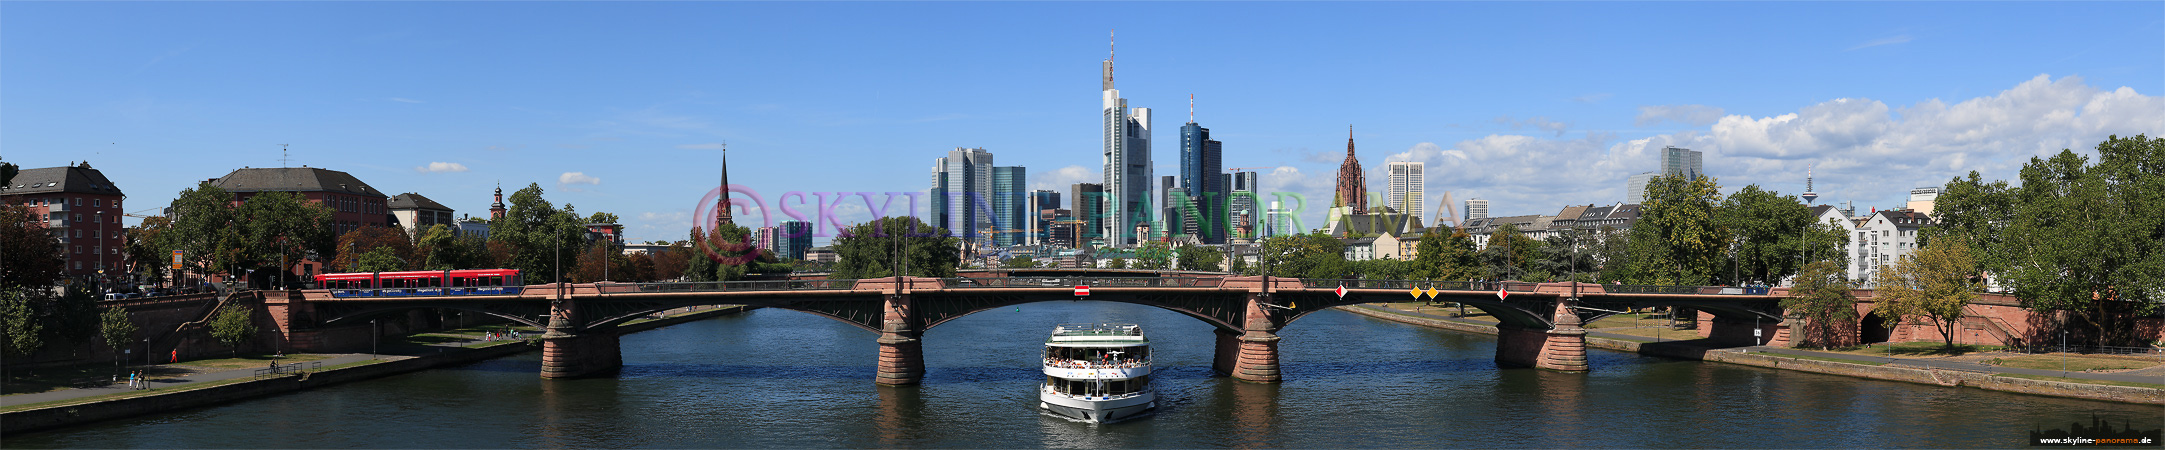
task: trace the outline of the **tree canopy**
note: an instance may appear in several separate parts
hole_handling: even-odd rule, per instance
[[[895,275],[898,252],[908,276],[925,277],[954,277],[960,262],[960,240],[952,237],[948,231],[909,216],[890,216],[849,227],[833,240],[832,246],[839,257],[830,278],[841,279],[881,278]]]

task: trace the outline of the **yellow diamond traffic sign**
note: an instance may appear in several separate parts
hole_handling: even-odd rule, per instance
[[[1416,299],[1422,298],[1423,291],[1418,288],[1413,288],[1409,293]]]
[[[1430,287],[1425,293],[1431,298],[1437,298],[1439,294],[1438,290],[1432,287]]]

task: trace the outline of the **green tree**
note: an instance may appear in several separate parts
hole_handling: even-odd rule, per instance
[[[1630,230],[1628,266],[1621,274],[1631,282],[1641,284],[1702,285],[1712,282],[1715,271],[1725,268],[1730,233],[1713,218],[1722,199],[1716,179],[1709,177],[1657,176],[1650,183],[1640,219]]]
[[[28,289],[49,287],[62,278],[65,268],[63,248],[58,239],[43,226],[33,224],[42,223],[45,217],[34,217],[27,207],[11,204],[0,204],[0,255],[6,255],[5,263],[0,263],[0,289]]]
[[[1199,271],[1220,271],[1224,257],[1224,252],[1218,248],[1205,245],[1188,245],[1180,248],[1176,252],[1179,263],[1178,270]]]
[[[1984,181],[1979,172],[1971,171],[1966,178],[1960,177],[1949,180],[1935,200],[1932,214],[1934,226],[1919,230],[1920,244],[1944,237],[1957,237],[1971,245],[1971,253],[1976,256],[1980,265],[1979,272],[2001,270],[2005,268],[2003,250],[2007,226],[2014,222],[2017,203],[2012,190],[2005,180]]]
[[[1632,266],[1631,262],[1632,246],[1630,242],[1630,233],[1605,225],[1592,234],[1590,253],[1597,272],[1595,282],[1612,282],[1628,278],[1626,274]]]
[[[107,346],[112,349],[115,355],[117,370],[123,349],[128,348],[134,341],[138,328],[132,321],[124,308],[116,307],[106,307],[99,315],[99,335]]]
[[[1971,276],[1975,263],[1966,244],[1953,239],[1941,239],[1909,255],[1905,255],[1893,267],[1879,271],[1875,276],[1877,306],[1873,312],[1893,321],[1915,318],[1930,321],[1943,336],[1947,346],[1951,347],[1966,306],[1974,299],[1981,285]]]
[[[1795,197],[1761,189],[1758,185],[1748,185],[1724,200],[1716,211],[1717,225],[1730,233],[1732,244],[1728,246],[1727,271],[1715,269],[1713,279],[1723,285],[1742,285],[1753,282],[1769,284],[1796,274],[1815,225],[1810,208]]]
[[[1170,268],[1173,252],[1164,242],[1148,241],[1139,246],[1136,251],[1137,257],[1133,267],[1140,269],[1161,270]]]
[[[233,355],[237,357],[239,347],[255,337],[258,331],[255,323],[252,308],[237,303],[229,305],[216,314],[209,325],[212,337],[216,340],[229,346]]]
[[[1492,232],[1485,248],[1477,254],[1483,265],[1486,278],[1501,280],[1538,280],[1547,278],[1547,272],[1539,270],[1536,266],[1539,261],[1545,260],[1542,248],[1545,244],[1521,234],[1515,224],[1506,224]]]
[[[888,278],[896,274],[895,262],[899,256],[908,276],[923,277],[954,277],[961,262],[960,253],[961,242],[944,229],[936,227],[910,216],[892,216],[877,219],[845,229],[832,242],[838,259],[829,278],[838,279]]]
[[[2070,150],[2046,159],[2034,158],[2020,170],[2022,184],[2012,192],[2016,205],[2012,219],[2004,231],[2005,241],[1984,245],[2001,256],[1985,259],[2006,275],[2005,279],[2029,309],[2066,312],[2062,330],[2081,329],[2096,345],[2132,345],[2140,343],[2131,320],[2155,312],[2165,300],[2165,207],[2165,156],[2165,138],[2127,137],[2112,136],[2097,146],[2099,161],[2094,165]]]
[[[235,273],[239,271],[238,261],[245,251],[242,233],[239,227],[234,226],[235,214],[232,194],[205,181],[194,188],[184,190],[170,203],[171,229],[165,244],[166,248],[183,251],[183,268],[199,274],[216,273]]]
[[[144,219],[140,225],[125,229],[124,238],[124,247],[130,261],[134,264],[134,273],[139,277],[155,285],[165,281],[171,259],[170,237],[166,233],[171,227],[171,221],[165,216],[151,216]]]
[[[1111,269],[1127,269],[1129,264],[1127,259],[1123,258],[1114,258],[1108,262],[1106,268]]]
[[[1481,277],[1483,270],[1470,234],[1450,226],[1440,226],[1426,230],[1416,247],[1415,267],[1422,278],[1453,281],[1470,280]]]
[[[448,226],[439,224],[430,227],[419,234],[414,246],[419,269],[428,270],[448,270],[493,267],[494,263],[489,259],[485,241],[475,236],[461,236]]]
[[[560,210],[551,205],[543,196],[544,192],[536,183],[511,194],[504,217],[491,220],[491,242],[502,242],[503,258],[497,260],[503,267],[522,270],[528,281],[550,282],[560,274],[568,276],[578,252],[585,248],[582,218],[577,217],[568,203]]]
[[[1022,256],[1013,256],[1002,261],[1002,267],[1010,269],[1027,268],[1033,268],[1037,267],[1035,260],[1031,258]]]
[[[101,295],[92,285],[78,284],[69,287],[42,312],[48,322],[45,329],[48,333],[47,342],[68,346],[90,343],[92,338],[96,335],[99,325],[99,308],[97,304]]]
[[[1270,276],[1293,277],[1336,278],[1344,275],[1343,268],[1337,265],[1343,262],[1343,242],[1322,233],[1273,236],[1265,239],[1262,244],[1262,259]]]
[[[234,219],[238,226],[243,250],[233,263],[236,267],[247,269],[276,268],[282,282],[289,275],[290,265],[304,260],[310,253],[329,254],[333,252],[330,222],[333,213],[329,208],[309,201],[296,192],[258,192],[246,200],[234,211]]]
[[[339,236],[335,244],[338,254],[329,264],[333,270],[344,272],[398,271],[419,268],[407,265],[421,259],[414,245],[400,228],[383,226],[362,226]],[[396,265],[384,265],[385,258],[381,256],[370,256],[381,252],[396,261]],[[363,263],[368,258],[375,258],[373,263]]]
[[[1790,318],[1804,321],[1801,346],[1828,347],[1854,345],[1852,330],[1856,330],[1857,322],[1856,300],[1851,294],[1852,287],[1841,264],[1836,261],[1823,260],[1810,263],[1800,270],[1789,296],[1782,299],[1781,304]]]
[[[16,356],[26,356],[31,355],[42,349],[45,344],[45,335],[44,326],[39,316],[38,297],[46,291],[35,291],[27,289],[0,289],[0,329],[5,331],[5,346],[6,354]]]
[[[389,247],[377,247],[354,256],[353,262],[346,265],[346,270],[352,272],[391,272],[404,270],[409,266],[408,261],[398,256],[396,251]]]

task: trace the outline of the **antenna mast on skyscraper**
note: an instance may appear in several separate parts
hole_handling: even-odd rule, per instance
[[[1192,93],[1190,96],[1190,115],[1188,123],[1195,123],[1194,119],[1195,113],[1194,96]]]

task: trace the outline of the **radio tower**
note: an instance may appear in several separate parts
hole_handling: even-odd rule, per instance
[[[1808,166],[1807,175],[1807,186],[1806,191],[1799,196],[1806,201],[1808,206],[1812,204],[1819,196],[1814,190],[1812,172],[1816,165]]]

